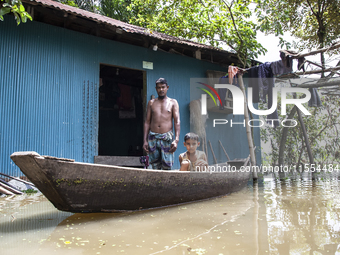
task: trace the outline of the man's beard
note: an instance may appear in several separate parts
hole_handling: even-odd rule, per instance
[[[163,98],[164,100],[165,96],[158,96],[158,98],[162,100]]]

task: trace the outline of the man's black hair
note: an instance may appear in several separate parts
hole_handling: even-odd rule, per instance
[[[168,81],[164,78],[160,78],[156,80],[156,85],[159,83],[168,85],[167,82]]]
[[[192,132],[188,133],[187,133],[184,138],[184,142],[185,142],[189,139],[196,140],[198,143],[199,141],[199,136],[196,134]]]

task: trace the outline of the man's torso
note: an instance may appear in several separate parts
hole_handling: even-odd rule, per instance
[[[151,122],[150,129],[152,132],[159,133],[165,133],[171,131],[172,131],[172,121],[174,104],[174,100],[170,98],[165,98],[167,99],[160,100],[157,98],[152,100],[151,103]]]

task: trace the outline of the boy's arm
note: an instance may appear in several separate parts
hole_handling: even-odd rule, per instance
[[[179,162],[181,166],[183,159],[181,153],[179,156]]]
[[[203,155],[202,154],[201,159],[197,160],[197,163],[195,163],[199,166],[208,166],[208,163],[207,158],[205,152],[202,151]]]

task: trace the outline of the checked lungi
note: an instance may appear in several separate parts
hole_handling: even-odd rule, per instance
[[[150,130],[148,137],[149,153],[149,157],[150,165],[151,163],[153,169],[168,170],[170,170],[174,163],[174,153],[170,152],[169,152],[171,144],[173,141],[173,133],[170,131],[166,133],[161,134],[152,132]]]

